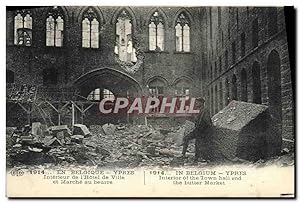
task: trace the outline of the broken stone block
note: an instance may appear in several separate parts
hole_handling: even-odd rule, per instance
[[[148,153],[152,155],[155,155],[156,149],[156,147],[152,145],[148,146],[146,150],[147,152]]]
[[[53,137],[53,138],[46,141],[43,143],[47,146],[63,146],[63,145],[60,140],[59,140],[55,137]]]
[[[136,154],[136,156],[144,159],[148,159],[147,155],[145,153],[138,151]]]
[[[9,135],[13,135],[15,131],[17,128],[15,127],[6,127],[6,134]]]
[[[33,137],[31,136],[21,136],[20,139],[23,145],[24,144],[33,144],[34,142]]]
[[[285,149],[282,149],[281,154],[284,155],[289,153],[291,151],[287,148],[283,148]]]
[[[153,131],[151,135],[149,137],[154,140],[162,140],[166,137],[158,131]]]
[[[161,134],[166,135],[170,132],[172,132],[168,129],[166,129],[160,128],[159,130]]]
[[[125,130],[125,126],[123,125],[119,126],[121,125],[117,126],[117,130]]]
[[[80,135],[84,135],[86,137],[90,135],[90,132],[86,125],[80,124],[74,124],[73,129],[73,134]]]
[[[61,125],[59,126],[53,126],[49,128],[50,131],[52,135],[56,136],[58,132],[63,132],[63,135],[66,136],[70,136],[72,135],[71,131],[68,127],[67,125]]]
[[[35,136],[41,136],[42,134],[41,123],[39,122],[33,122],[32,125],[31,130],[31,134]]]
[[[28,147],[29,151],[35,152],[39,153],[43,151],[43,149],[34,147]]]
[[[102,127],[103,130],[106,135],[113,135],[116,129],[116,126],[114,124],[108,123],[109,124],[104,124]]]
[[[105,157],[110,156],[110,152],[109,151],[105,149],[100,147],[96,147],[96,148],[95,152],[98,154],[100,154]]]
[[[147,139],[142,138],[141,141],[141,145],[145,146],[149,144],[147,143],[149,143]]]
[[[174,154],[174,151],[167,149],[163,148],[165,149],[161,149],[158,151],[160,155],[166,156],[170,156],[170,157],[174,156],[175,152]]]
[[[229,104],[212,118],[215,128],[215,132],[212,138],[216,148],[215,147],[216,152],[219,152],[228,159],[232,160],[236,157],[247,160],[256,160],[263,159],[280,154],[281,144],[281,137],[279,133],[274,130],[271,117],[268,110],[268,106],[238,101],[233,101]]]
[[[184,127],[180,127],[180,129],[173,135],[175,135],[174,140],[174,141],[176,144],[176,146],[181,146],[183,142],[183,138],[185,134],[184,135],[185,129]]]
[[[84,146],[90,147],[96,149],[97,146],[96,143],[92,142],[93,141],[89,141],[84,143],[86,145]]]
[[[16,144],[11,147],[15,148],[19,148],[23,146],[20,144]]]
[[[82,135],[74,135],[69,138],[71,138],[71,142],[76,142],[74,143],[82,144],[82,142],[84,138],[84,136]]]

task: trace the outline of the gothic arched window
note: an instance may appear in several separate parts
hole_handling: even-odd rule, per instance
[[[63,46],[63,40],[64,22],[64,18],[63,13],[60,7],[54,7],[48,12],[46,20],[46,46],[50,46],[61,47]]]
[[[155,11],[152,15],[150,19],[149,26],[149,50],[156,51],[163,51],[164,49],[164,21],[162,17],[158,11]]]
[[[190,21],[187,16],[183,11],[178,17],[176,21],[175,29],[176,41],[176,51],[181,52],[190,52]]]
[[[22,11],[17,11],[17,12],[14,18],[14,44],[16,45],[31,46],[32,42],[32,19],[30,11],[26,10],[20,10]]]
[[[97,14],[96,13],[92,8],[88,8],[83,15],[82,24],[82,47],[87,48],[99,48],[99,31],[100,25]]]
[[[134,47],[132,32],[132,24],[131,22],[132,18],[124,8],[119,14],[117,18],[116,27],[116,38],[115,53],[121,61],[126,62],[135,62],[137,61],[136,54],[136,50]]]

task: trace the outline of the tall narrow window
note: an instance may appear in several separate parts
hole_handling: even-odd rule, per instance
[[[237,7],[236,9],[236,19],[237,29],[239,26],[239,12]]]
[[[87,48],[99,48],[99,26],[100,26],[97,14],[96,13],[92,8],[90,8],[83,14],[82,25],[82,47]]]
[[[119,14],[117,19],[116,26],[116,38],[115,53],[121,61],[126,62],[135,62],[137,61],[136,54],[136,50],[134,47],[132,32],[132,25],[131,20],[132,22],[132,17],[130,16],[126,10],[122,10]]]
[[[63,13],[60,7],[53,7],[48,13],[46,21],[46,46],[62,47],[63,45],[63,40],[64,22],[64,18]]]
[[[235,42],[233,42],[232,45],[232,64],[235,64],[236,62],[236,49]]]
[[[225,69],[229,68],[228,67],[228,51],[226,49],[225,54]]]
[[[232,100],[237,100],[237,79],[235,73],[232,78],[232,88],[231,86],[232,90]]]
[[[210,100],[211,108],[211,115],[214,115],[214,97],[213,90],[213,86],[211,86],[211,97],[210,98],[211,102]]]
[[[242,33],[241,36],[241,57],[245,56],[245,33]]]
[[[219,108],[220,110],[223,109],[223,87],[222,80],[219,84],[220,88],[219,93]]]
[[[258,21],[259,20],[255,19],[252,24],[252,48],[254,48],[258,46]]]
[[[202,68],[201,66],[202,72],[202,78],[205,82],[206,80],[206,69],[204,68],[205,66],[205,59],[203,51],[202,53]]]
[[[246,69],[242,69],[241,74],[241,100],[247,102],[248,100],[247,84],[247,74],[245,70]]]
[[[226,77],[225,84],[225,104],[228,105],[230,100],[229,93],[229,82],[227,78]]]
[[[222,30],[221,34],[222,48],[224,48],[224,35]]]
[[[230,24],[228,22],[228,31],[227,29],[228,37],[229,42],[230,40]]]
[[[190,88],[191,84],[188,80],[182,79],[180,79],[175,85],[175,94],[177,98],[184,98],[185,100],[185,111],[187,111],[189,110],[190,100]]]
[[[164,22],[162,17],[158,11],[155,11],[152,15],[150,19],[149,26],[149,50],[156,51],[163,51],[164,49]]]
[[[215,67],[214,72],[216,78],[218,76],[217,71],[218,71],[217,62],[215,60]]]
[[[215,113],[214,111],[215,114],[218,113],[219,109],[218,104],[219,106],[218,93],[218,87],[216,83],[215,88]]]
[[[209,8],[209,12],[210,24],[210,40],[212,40],[212,8]]]
[[[175,31],[176,35],[176,51],[183,52],[190,52],[190,21],[184,12],[182,12],[178,17],[176,21]]]
[[[221,75],[222,69],[222,59],[220,55],[219,60],[219,72]]]
[[[277,8],[268,8],[268,31],[269,37],[270,37],[276,33],[277,33],[278,29],[277,20]]]
[[[17,11],[17,12],[14,19],[14,43],[15,45],[26,46],[31,46],[32,44],[32,19],[30,11],[22,10],[21,11]]]
[[[262,102],[261,97],[261,84],[260,71],[260,67],[258,63],[259,62],[254,62],[253,66],[252,67],[252,76],[253,88],[252,86],[253,94],[253,102],[259,104],[263,103]]]
[[[221,7],[218,7],[218,24],[220,27],[221,23]]]

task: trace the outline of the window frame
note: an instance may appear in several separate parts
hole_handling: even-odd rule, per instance
[[[175,53],[188,54],[192,52],[191,49],[191,31],[192,29],[191,24],[191,20],[187,13],[184,11],[183,11],[178,14],[176,18],[174,28],[173,26],[175,41],[174,39],[175,47]],[[184,51],[184,34],[183,36],[184,30],[184,26],[186,23],[189,27],[189,51]],[[182,37],[181,48],[182,49],[181,51],[177,50],[176,32],[176,27],[179,23],[181,27],[181,39]],[[183,14],[186,19],[187,23],[183,22],[178,22],[179,17],[182,15]]]
[[[102,27],[101,19],[96,10],[92,7],[87,7],[89,8],[85,9],[82,15],[80,23],[81,37],[81,48],[84,49],[95,50],[100,49],[101,35],[100,36],[101,25]],[[89,12],[90,8],[92,10],[96,17],[96,19],[98,22],[98,47],[96,48],[91,46],[92,38],[91,36],[92,34],[91,30],[92,31],[91,24],[93,19],[92,18],[92,16],[88,16],[92,19],[88,19],[90,23],[90,28],[89,30],[90,38],[89,42],[90,46],[88,47],[83,47],[83,28],[82,23],[86,16],[85,16],[87,12]]]
[[[149,20],[148,21],[147,25],[148,31],[148,47],[147,51],[150,52],[166,52],[166,44],[165,40],[166,32],[166,21],[163,16],[161,12],[159,10],[155,10],[151,15]],[[149,26],[151,22],[154,22],[155,25],[155,30],[156,44],[156,49],[154,50],[150,50],[150,30]],[[162,23],[163,27],[163,50],[157,50],[158,45],[157,47],[158,29],[158,24],[161,23]],[[158,13],[158,17],[160,17],[161,18],[157,20],[159,21],[152,21],[153,16],[156,11]],[[158,22],[157,25],[155,22]]]
[[[118,19],[123,11],[125,11],[128,16],[130,17],[131,29],[132,47],[136,50],[136,44],[134,40],[135,34],[134,30],[137,26],[136,25],[136,20],[134,14],[133,14],[126,8],[122,8],[113,16],[115,16],[113,22],[114,41],[113,49],[115,49],[116,45],[117,45],[116,43],[117,29],[117,25]],[[117,60],[119,60],[123,63],[131,63],[135,64],[138,60],[134,62],[133,61],[127,62],[120,60],[119,55],[116,54],[114,50],[113,52],[116,56]],[[135,55],[136,53],[137,52],[135,50]]]
[[[33,29],[34,19],[32,11],[31,11],[28,9],[20,9],[22,10],[18,10],[14,13],[13,20],[13,45],[19,47],[32,47],[33,45]],[[15,43],[16,38],[15,34],[16,30],[15,31],[16,26],[15,17],[19,14],[20,14],[22,18],[22,29],[26,29],[31,30],[31,42],[29,46],[26,45],[26,43],[21,44]],[[25,28],[24,26],[25,22],[25,18],[27,14],[29,14],[31,18],[31,28]],[[17,40],[18,42],[19,40],[19,36]],[[25,32],[24,30],[23,33]]]
[[[44,43],[47,48],[63,48],[65,45],[65,39],[66,23],[66,19],[65,14],[61,7],[59,6],[55,7],[53,7],[48,9],[46,16],[44,20],[45,24],[45,41]],[[51,45],[52,46],[47,45],[47,20],[49,16],[52,16],[54,20],[54,41],[53,46]],[[57,23],[57,19],[59,15],[62,18],[63,22],[62,40],[61,46],[57,46],[56,43],[56,31],[55,27]]]

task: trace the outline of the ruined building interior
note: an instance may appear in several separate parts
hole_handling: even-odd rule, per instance
[[[7,58],[6,62],[7,88],[7,126],[16,126],[34,122],[41,122],[51,125],[70,125],[72,116],[70,112],[75,111],[75,123],[82,123],[88,126],[98,124],[123,122],[124,115],[119,115],[119,118],[99,117],[98,102],[105,98],[113,103],[116,97],[160,96],[171,97],[204,97],[211,116],[216,115],[233,100],[268,106],[270,114],[278,128],[283,139],[289,142],[294,141],[294,116],[293,89],[285,22],[284,9],[279,7],[151,7],[53,6],[55,7],[7,8],[6,40]],[[149,115],[148,122],[153,125],[163,123],[175,123],[176,119],[168,119],[167,115],[158,115],[154,113]],[[125,117],[127,122],[143,123],[144,119],[136,120],[130,116]]]

